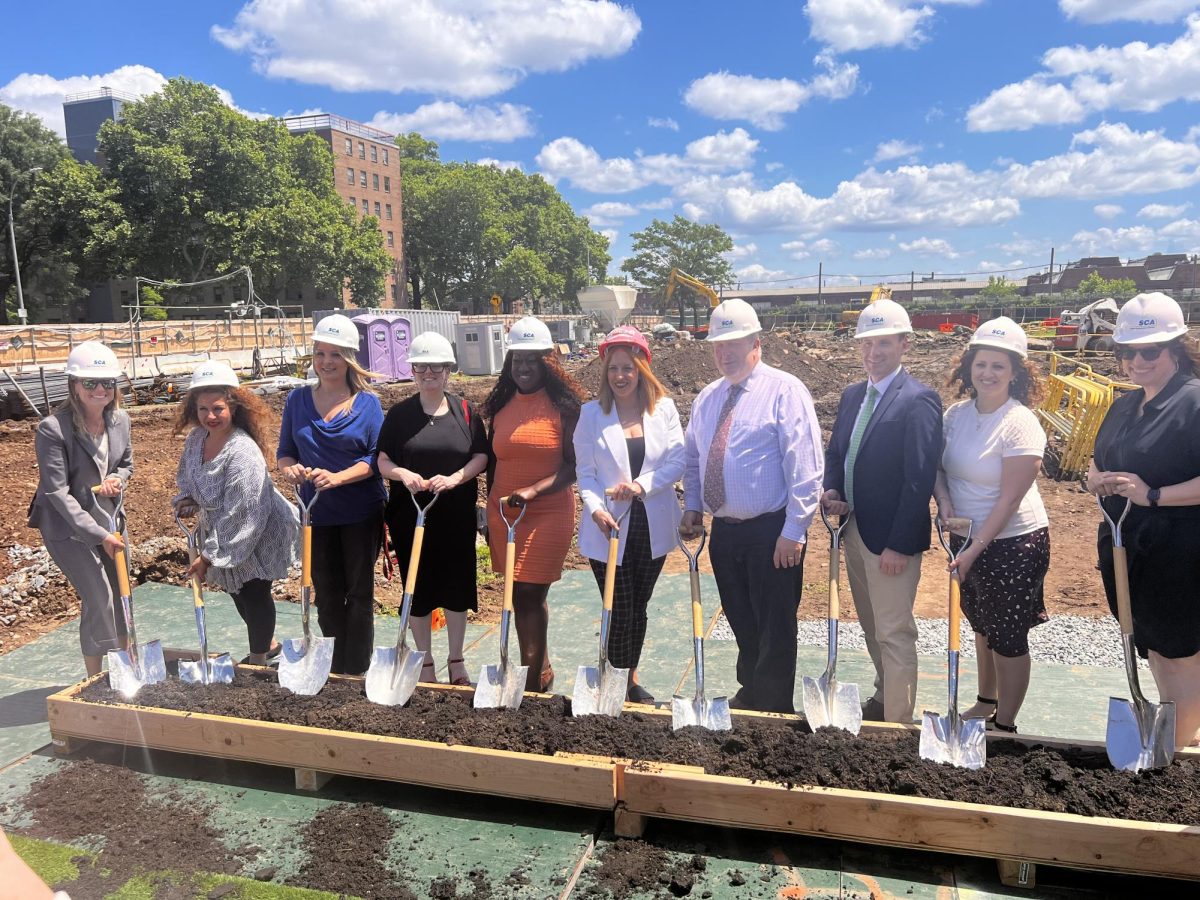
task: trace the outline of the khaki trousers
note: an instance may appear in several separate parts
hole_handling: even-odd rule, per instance
[[[885,575],[880,569],[880,556],[870,552],[862,541],[853,516],[842,540],[849,584],[857,613],[876,672],[874,698],[883,704],[885,721],[910,723],[913,719],[918,671],[916,644],[918,634],[913,612],[921,570],[921,555],[909,556],[909,563],[901,575]]]

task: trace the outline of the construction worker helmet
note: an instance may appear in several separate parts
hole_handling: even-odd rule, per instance
[[[507,350],[508,354],[517,351],[530,351],[543,352],[554,349],[554,343],[548,326],[540,320],[532,316],[527,316],[517,321],[511,326],[508,337],[509,341]]]
[[[239,380],[234,370],[226,363],[213,360],[209,360],[198,366],[193,372],[189,386],[189,390],[194,390],[206,388],[230,387],[235,388],[239,386]]]
[[[729,298],[714,308],[710,317],[709,331],[707,340],[711,342],[729,341],[758,334],[762,329],[754,308],[741,298]]]
[[[1114,341],[1119,344],[1146,343],[1165,343],[1187,334],[1187,327],[1182,310],[1176,301],[1161,292],[1140,293],[1127,302],[1118,313],[1114,335]]]
[[[360,346],[359,332],[354,323],[346,316],[339,314],[331,314],[321,319],[313,330],[312,339],[314,344],[318,342],[357,351]]]
[[[429,364],[447,364],[454,365],[456,361],[453,349],[450,342],[441,334],[431,331],[427,331],[416,336],[411,343],[408,359],[408,363]]]
[[[859,314],[856,325],[855,338],[873,337],[897,334],[907,334],[913,331],[909,316],[904,308],[898,303],[890,299],[879,299],[868,304]]]
[[[1014,353],[1024,359],[1028,357],[1028,338],[1022,327],[1009,317],[1002,316],[984,323],[977,328],[969,343],[969,347],[979,347],[999,349]]]
[[[651,351],[645,336],[634,326],[622,325],[612,329],[599,346],[599,354],[603,359],[609,350],[618,346],[636,347],[649,362],[651,358]]]
[[[67,356],[66,373],[69,377],[111,379],[120,377],[123,372],[113,351],[103,343],[92,341],[78,344]]]

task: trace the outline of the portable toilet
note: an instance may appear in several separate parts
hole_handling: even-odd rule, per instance
[[[501,372],[507,345],[503,324],[499,323],[470,323],[455,325],[455,342],[459,370],[466,375],[495,375]]]
[[[389,381],[395,379],[393,359],[391,327],[388,319],[370,314],[355,316],[353,320],[360,333],[360,342],[358,354],[358,363],[377,376],[373,381]]]
[[[412,375],[411,365],[408,360],[412,339],[412,325],[410,319],[403,317],[392,317],[387,320],[390,324],[391,362],[393,377],[399,380],[412,380]]]

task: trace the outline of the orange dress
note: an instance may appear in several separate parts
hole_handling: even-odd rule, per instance
[[[561,416],[543,389],[530,394],[515,393],[494,418],[492,447],[496,460],[494,479],[488,503],[489,540],[493,571],[503,574],[507,529],[499,514],[497,500],[517,489],[528,486],[554,474],[563,462],[563,432]],[[548,584],[558,581],[573,537],[576,514],[574,491],[567,488],[551,494],[539,496],[530,503],[516,531],[515,580],[533,584]],[[505,509],[510,519],[520,511]]]

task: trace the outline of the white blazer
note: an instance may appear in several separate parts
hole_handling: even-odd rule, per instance
[[[573,439],[576,456],[576,472],[583,505],[578,541],[580,553],[590,559],[607,560],[608,536],[598,528],[592,518],[592,512],[604,508],[604,491],[623,481],[633,481],[625,436],[614,405],[606,415],[597,400],[583,404]],[[671,399],[661,398],[652,413],[643,415],[645,458],[637,482],[645,491],[644,504],[650,531],[652,556],[656,558],[664,555],[676,546],[676,535],[682,512],[673,486],[683,475],[685,464],[684,436],[676,407]],[[618,559],[623,560],[627,529],[621,528]]]

